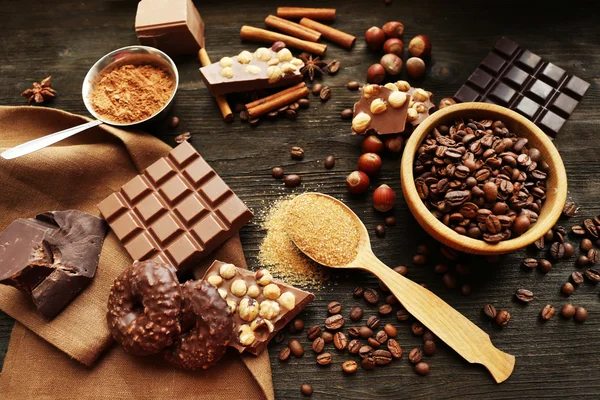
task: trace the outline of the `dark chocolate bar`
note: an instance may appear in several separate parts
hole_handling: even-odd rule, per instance
[[[590,84],[575,76],[570,75],[563,69],[545,60],[528,50],[522,48],[514,42],[503,37],[486,57],[454,96],[457,101],[462,102],[482,101],[507,107],[521,114],[532,121],[551,137],[555,137],[584,95]]]
[[[188,142],[184,142],[171,151],[168,156],[160,159],[146,169],[143,174],[137,176],[128,182],[118,191],[101,202],[98,207],[110,226],[133,259],[141,261],[155,259],[172,265],[180,270],[192,267],[236,232],[252,218],[253,214]]]
[[[12,222],[0,236],[0,283],[13,286],[22,291],[30,294],[37,309],[46,319],[51,320],[63,310],[94,278],[107,228],[106,223],[100,218],[75,210],[69,211],[54,211],[37,215],[35,219],[18,219]]]
[[[214,95],[222,95],[297,84],[303,80],[300,70],[304,65],[303,61],[298,58],[293,57],[289,49],[285,48],[276,53],[270,49],[263,47],[258,49],[254,53],[247,51],[242,51],[239,55],[232,57],[224,57],[218,62],[201,68],[200,71],[203,79],[209,91]]]
[[[261,269],[255,272],[244,269],[238,268],[231,264],[215,261],[207,271],[203,279],[217,287],[222,298],[226,300],[231,309],[234,320],[236,336],[229,345],[241,352],[246,351],[257,356],[264,350],[271,339],[316,297],[313,294],[274,280],[267,270]]]

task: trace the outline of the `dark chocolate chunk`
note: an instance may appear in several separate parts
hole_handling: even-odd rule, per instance
[[[458,90],[458,92],[454,95],[455,99],[461,102],[472,102],[480,100],[480,96],[478,92],[468,86],[464,85]]]
[[[526,90],[525,94],[529,97],[543,104],[549,97],[552,93],[553,90],[551,86],[539,80],[532,81],[530,88]]]
[[[503,67],[506,65],[506,60],[505,60],[494,52],[490,52],[485,58],[481,64],[481,66],[487,70],[495,76],[498,76]]]
[[[530,76],[528,73],[519,68],[515,66],[511,66],[503,76],[502,81],[509,85],[517,90],[519,90],[524,87]]]
[[[547,110],[542,116],[537,123],[543,131],[551,137],[555,137],[566,121],[566,120],[557,115],[551,111]]]
[[[578,103],[575,99],[563,93],[559,93],[553,100],[550,105],[550,109],[560,115],[564,118],[568,118],[570,114],[571,115]]]
[[[559,83],[562,81],[566,74],[565,70],[551,63],[548,63],[539,74],[539,78],[550,84],[554,87],[558,87]]]
[[[578,100],[581,100],[583,96],[589,87],[590,85],[589,83],[584,81],[578,77],[572,76],[565,85],[562,89],[564,93]]]
[[[478,67],[468,79],[468,82],[476,88],[484,92],[490,85],[493,82],[494,78],[489,74],[483,70]]]
[[[54,211],[37,215],[35,219],[18,219],[12,222],[0,236],[0,283],[13,286],[31,295],[34,304],[40,313],[49,320],[59,314],[94,278],[107,227],[106,223],[100,218],[75,210],[68,211]]]
[[[531,120],[533,120],[535,116],[541,108],[539,104],[532,100],[522,95],[518,101],[517,101],[513,107],[513,110],[521,114]]]
[[[506,85],[502,83],[498,83],[494,89],[490,92],[489,96],[497,101],[501,105],[506,105],[510,103],[515,96],[517,92],[513,89]]]
[[[542,59],[537,55],[526,49],[517,60],[516,64],[525,70],[529,72],[533,72],[540,63]]]
[[[508,58],[512,57],[518,49],[519,48],[518,44],[505,37],[502,37],[497,43],[495,47],[495,50],[503,55]]]

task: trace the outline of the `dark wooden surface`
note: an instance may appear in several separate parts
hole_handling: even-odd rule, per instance
[[[420,33],[430,35],[434,53],[425,80],[417,84],[433,92],[437,100],[453,94],[501,35],[506,35],[545,58],[592,83],[592,87],[555,142],[564,159],[569,179],[569,196],[583,208],[567,225],[581,222],[584,217],[599,214],[600,91],[600,53],[597,12],[592,3],[569,2],[532,4],[528,2],[494,2],[398,1],[386,8],[381,0],[366,2],[347,0],[343,2],[323,1],[318,4],[338,8],[336,26],[359,37],[352,52],[330,45],[325,59],[341,59],[343,70],[322,80],[333,89],[332,99],[324,104],[313,100],[309,111],[302,111],[297,121],[264,122],[254,130],[237,119],[231,125],[223,122],[199,75],[196,57],[176,58],[182,79],[173,113],[181,118],[181,126],[174,131],[161,128],[156,134],[171,145],[177,132],[193,131],[192,143],[251,208],[258,211],[282,195],[292,192],[270,177],[270,169],[276,165],[302,176],[304,182],[297,192],[318,190],[345,200],[372,231],[382,218],[372,209],[369,197],[352,197],[345,190],[344,177],[354,169],[360,152],[360,139],[349,134],[349,123],[340,120],[339,111],[352,105],[357,95],[344,87],[349,80],[363,81],[367,67],[379,58],[366,50],[363,35],[367,28],[396,18],[406,25],[405,39]],[[488,332],[497,347],[518,357],[514,374],[507,382],[497,386],[483,367],[470,365],[444,345],[431,360],[431,376],[417,377],[405,355],[422,341],[411,334],[408,323],[395,323],[399,328],[398,340],[406,352],[402,360],[372,371],[359,370],[355,376],[344,376],[340,370],[343,360],[354,358],[331,349],[335,359],[332,366],[320,369],[304,335],[298,335],[307,350],[303,358],[281,363],[276,359],[281,345],[270,346],[276,397],[280,399],[302,398],[299,388],[304,381],[314,385],[314,398],[532,398],[599,397],[600,385],[600,312],[599,289],[586,282],[568,301],[587,307],[591,317],[583,325],[557,318],[542,324],[537,315],[547,302],[559,306],[567,301],[558,289],[574,269],[573,260],[558,263],[547,275],[521,269],[519,264],[526,251],[504,257],[496,266],[479,259],[471,259],[473,295],[467,297],[445,288],[431,266],[413,267],[411,261],[416,244],[430,242],[414,220],[402,199],[397,158],[386,157],[383,172],[374,184],[387,183],[400,195],[395,211],[399,225],[389,230],[386,239],[373,238],[374,253],[391,266],[408,264],[410,278],[428,284],[432,290]],[[89,67],[104,54],[116,48],[137,43],[133,27],[136,1],[58,1],[48,2],[3,0],[0,9],[0,105],[22,105],[26,101],[18,95],[33,82],[51,74],[59,96],[48,106],[86,115],[80,95],[81,82]],[[214,61],[259,45],[240,42],[238,34],[243,23],[262,27],[264,18],[275,11],[277,2],[199,2],[200,11],[206,22],[207,49]],[[316,292],[317,299],[302,315],[308,326],[322,323],[326,315],[325,305],[335,299],[343,302],[346,316],[351,306],[363,302],[352,298],[352,289],[359,284],[377,285],[371,277],[358,273],[336,277],[329,286]],[[250,265],[257,268],[256,256],[263,233],[255,221],[242,230],[242,239]],[[502,330],[483,320],[480,308],[488,302],[511,310],[512,321]],[[5,315],[0,315],[0,360],[4,358],[13,321]],[[522,287],[534,290],[537,299],[526,307],[516,303],[512,293]],[[301,162],[291,162],[288,152],[291,145],[304,146],[307,157]],[[334,170],[325,171],[321,160],[333,153],[337,160]],[[365,318],[376,311],[371,307],[366,307]]]

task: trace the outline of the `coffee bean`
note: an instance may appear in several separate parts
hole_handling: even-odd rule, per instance
[[[515,295],[518,300],[524,303],[528,303],[534,300],[534,293],[529,290],[525,289],[518,289]]]
[[[377,341],[374,337],[369,337],[368,339],[367,337],[367,342],[370,346],[374,348],[378,348],[381,344],[381,343]]]
[[[299,107],[303,109],[308,109],[310,106],[310,100],[306,98],[301,98],[303,99],[299,99],[297,103],[298,103]]]
[[[359,89],[360,88],[360,84],[356,81],[352,81],[347,84],[348,89],[354,91]]]
[[[431,341],[425,341],[423,347],[423,353],[428,356],[432,356],[435,354],[437,346],[436,346],[435,342]]]
[[[304,349],[301,343],[296,339],[293,339],[289,341],[288,346],[292,354],[296,357],[302,357],[304,353]]]
[[[598,267],[591,267],[586,270],[584,274],[585,274],[585,277],[593,283],[599,283],[600,281],[600,268]]]
[[[425,376],[429,374],[430,372],[430,365],[424,362],[420,362],[416,365],[415,366],[415,372],[420,375]]]
[[[329,156],[327,156],[324,161],[324,167],[327,169],[332,169],[335,165],[335,157],[331,155]]]
[[[312,348],[315,353],[320,353],[324,350],[325,342],[323,338],[322,337],[318,337],[313,341],[312,346]]]
[[[336,301],[333,301],[328,304],[328,313],[331,314],[339,314],[342,310],[342,306],[340,302]]]
[[[577,225],[571,228],[571,232],[576,235],[585,235],[586,233],[585,229],[581,226]]]
[[[295,110],[289,109],[285,111],[284,116],[287,119],[292,121],[297,119],[297,113]]]
[[[248,121],[251,127],[255,127],[259,125],[260,121],[260,119],[258,118],[253,118],[255,119],[251,119]],[[240,116],[241,118],[241,114],[240,112]]]
[[[274,340],[277,343],[281,343],[283,340],[285,336],[285,334],[283,330],[280,330],[275,337]]]
[[[282,349],[279,354],[279,360],[281,361],[285,361],[289,359],[291,352],[290,348],[288,347],[286,347]]]
[[[373,348],[370,346],[366,345],[361,347],[360,348],[358,353],[361,358],[364,358],[371,357],[373,353]]]
[[[288,110],[292,110],[295,111],[299,109],[299,107],[300,107],[298,102],[295,102],[293,103],[288,106]]]
[[[319,95],[321,92],[323,88],[323,85],[319,83],[315,83],[312,88],[312,91],[313,95]]]
[[[565,282],[562,286],[561,289],[561,291],[564,295],[569,296],[574,292],[574,288],[573,284],[569,282]]]
[[[357,326],[353,326],[348,329],[348,333],[350,337],[356,338],[360,337],[360,328],[356,327]]]
[[[555,309],[552,305],[548,304],[542,309],[541,313],[541,317],[542,319],[547,321],[553,317],[555,313]]]
[[[563,244],[559,242],[554,242],[551,246],[549,251],[550,257],[554,259],[554,260],[558,260],[563,258],[565,253],[565,249]]]
[[[352,308],[349,316],[352,321],[358,321],[362,318],[363,314],[363,309],[361,308],[362,307],[356,306]]]
[[[366,325],[369,328],[373,330],[378,328],[379,327],[381,323],[381,319],[377,316],[372,316],[368,318]]]
[[[584,278],[582,274],[580,272],[576,271],[574,271],[570,276],[573,283],[579,285],[583,283],[584,282]]]
[[[393,325],[389,323],[384,326],[384,330],[386,334],[390,337],[396,337],[397,335],[397,328]]]
[[[290,174],[285,176],[284,180],[285,186],[290,187],[295,187],[299,186],[301,182],[301,178],[299,175],[295,174]]]
[[[463,284],[460,289],[462,294],[466,296],[470,295],[471,293],[471,286],[468,284]]]
[[[278,167],[274,167],[276,168],[273,168],[271,174],[273,178],[279,179],[283,177],[284,173],[284,172],[283,168]]]
[[[383,330],[379,331],[378,331],[375,336],[375,340],[381,344],[383,344],[388,341],[388,336],[386,332]]]
[[[419,349],[417,348],[415,348],[411,350],[408,356],[409,361],[414,364],[416,364],[420,362],[423,356],[423,352]]]
[[[356,298],[359,298],[363,296],[364,292],[364,288],[360,287],[356,287],[353,292],[353,296]]]
[[[319,94],[319,96],[322,102],[325,102],[330,99],[331,95],[331,88],[328,86],[324,86],[326,87],[323,87]]]
[[[542,259],[538,261],[538,266],[541,271],[546,273],[550,271],[552,268],[552,263],[549,261],[545,259]]]
[[[397,226],[396,225],[396,217],[393,216],[389,216],[385,218],[385,225],[389,227]]]
[[[575,263],[578,266],[584,266],[588,264],[589,263],[589,259],[584,255],[579,255]]]
[[[522,265],[527,268],[534,269],[538,266],[538,260],[537,260],[534,258],[527,258],[523,260]]]
[[[301,393],[306,396],[311,396],[313,392],[313,389],[311,385],[305,383],[301,385]]]
[[[511,317],[509,312],[506,310],[501,310],[497,312],[497,314],[495,320],[498,325],[502,327],[506,326],[510,320]]]
[[[599,254],[597,250],[593,248],[588,251],[586,256],[587,256],[589,264],[594,265],[598,263],[599,259]]]
[[[395,295],[391,294],[387,296],[386,295],[385,302],[390,305],[394,305],[399,304],[399,302]]]
[[[378,292],[371,288],[369,288],[365,290],[363,295],[365,300],[370,304],[375,304],[378,302],[379,298]]]
[[[374,358],[370,357],[366,358],[363,358],[361,363],[362,367],[366,370],[371,370],[375,368],[376,364]]]
[[[410,319],[410,312],[409,314],[407,310],[402,309],[397,311],[396,317],[398,321],[406,321]]]
[[[319,326],[311,326],[307,331],[307,337],[309,340],[313,340],[320,336],[321,334],[321,327]]]
[[[381,315],[386,316],[392,313],[392,307],[391,305],[386,303],[380,306],[379,305],[378,311]]]
[[[539,250],[540,250],[544,249],[545,245],[545,241],[544,237],[541,237],[541,238],[535,241],[533,245]]]
[[[350,341],[348,345],[348,352],[351,354],[358,354],[359,350],[361,346],[360,341],[356,339],[354,339]]]
[[[583,238],[580,243],[580,249],[585,252],[587,253],[588,251],[592,249],[593,245],[592,241],[591,240],[587,238]]]
[[[427,260],[427,259],[425,255],[418,254],[413,257],[413,263],[416,265],[422,265],[426,264]]]
[[[373,351],[373,360],[374,358],[376,364],[379,365],[385,365],[389,364],[392,360],[392,355],[390,351],[381,349],[380,349]]]
[[[295,319],[293,322],[288,325],[288,329],[290,333],[294,333],[302,331],[304,328],[304,321],[300,319]]]
[[[384,237],[386,233],[386,229],[384,225],[382,224],[378,224],[375,229],[375,233],[377,237],[382,238]]]
[[[572,318],[575,314],[576,313],[576,309],[572,304],[568,304],[568,303],[562,306],[561,313],[562,317],[568,319]]]
[[[337,332],[334,336],[333,341],[335,348],[341,351],[345,349],[346,348],[348,344],[348,340],[346,336],[341,332]]]
[[[387,343],[387,347],[393,358],[394,358],[398,359],[402,357],[403,351],[401,347],[398,342],[394,339],[389,339]]]
[[[372,336],[373,336],[373,330],[367,326],[361,326],[359,329],[359,335],[364,339],[366,339]]]
[[[341,115],[340,113],[342,119],[350,119],[353,117],[354,113],[352,109],[348,108],[341,111]]]
[[[325,320],[325,327],[329,330],[335,330],[339,329],[343,326],[345,321],[344,320],[343,316],[340,314],[336,314],[329,317]]]
[[[411,329],[414,335],[419,336],[423,335],[425,331],[425,329],[421,323],[417,321],[412,324]]]
[[[405,266],[398,266],[393,269],[393,270],[401,275],[406,276],[406,275],[408,272],[408,268]]]
[[[298,160],[302,160],[304,157],[304,151],[301,147],[297,146],[293,146],[290,151],[290,155],[292,159]]]
[[[576,312],[575,313],[574,318],[576,322],[582,323],[587,319],[588,315],[588,314],[587,310],[583,307],[580,306],[576,308]]]
[[[574,247],[571,243],[567,242],[565,242],[563,243],[564,249],[564,259],[569,258],[573,255],[575,251]]]
[[[445,273],[442,279],[445,286],[450,289],[454,289],[456,286],[456,278],[453,274],[449,273]]]
[[[331,343],[333,341],[333,337],[332,333],[325,331],[324,330],[321,334],[321,338],[323,338],[324,342],[327,344]]]
[[[358,364],[353,360],[347,360],[349,361],[345,361],[342,365],[342,371],[348,374],[353,374],[357,371],[358,367]]]
[[[496,308],[491,304],[486,304],[483,308],[483,312],[488,318],[493,320],[496,318],[497,314]]]
[[[429,341],[433,341],[436,342],[439,340],[431,331],[427,330],[426,330],[423,336],[422,335],[423,342]]]
[[[588,235],[594,238],[594,239],[598,239],[599,237],[598,229],[592,219],[585,219],[583,224],[584,228]]]
[[[331,353],[326,352],[324,353],[318,354],[316,358],[317,364],[322,365],[328,365],[330,364],[332,360],[332,356]]]

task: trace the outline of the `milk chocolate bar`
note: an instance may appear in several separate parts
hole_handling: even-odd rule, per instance
[[[100,218],[75,210],[68,211],[53,211],[38,215],[33,219],[18,219],[12,222],[0,236],[0,283],[12,286],[30,295],[36,308],[46,319],[51,320],[63,310],[94,278],[107,228],[106,223]]]
[[[188,142],[183,142],[171,151],[168,156],[160,159],[148,167],[145,171],[128,182],[117,192],[112,194],[98,205],[100,211],[133,260],[143,261],[153,259],[170,264],[180,270],[191,268],[236,232],[252,218],[253,214],[246,206]]]
[[[235,57],[224,57],[218,62],[200,69],[202,77],[209,91],[214,95],[221,95],[297,84],[303,80],[300,71],[304,64],[301,59],[293,57],[289,49],[285,48],[276,52],[263,46],[252,53],[248,51],[243,51]]]
[[[138,5],[135,24],[136,33],[141,44],[157,48],[170,55],[196,54],[200,48],[204,48],[204,22],[191,0],[142,0]]]
[[[532,121],[551,137],[555,137],[583,97],[590,84],[575,76],[570,75],[563,69],[545,60],[514,42],[503,37],[470,76],[467,81],[456,93],[453,97],[460,102],[482,101],[507,107],[521,114]]]
[[[373,133],[382,135],[389,134],[396,134],[404,131],[407,119],[407,115],[411,101],[411,96],[407,93],[396,90],[392,90],[386,87],[372,84],[363,87],[361,98],[354,106],[354,113],[352,125],[352,133],[364,135]]]
[[[216,286],[222,298],[226,300],[231,309],[234,320],[236,336],[229,345],[241,352],[246,351],[255,355],[259,355],[275,335],[314,299],[314,295],[310,293],[274,280],[269,272],[264,269],[253,272],[219,261],[215,261],[206,272],[203,279]]]

